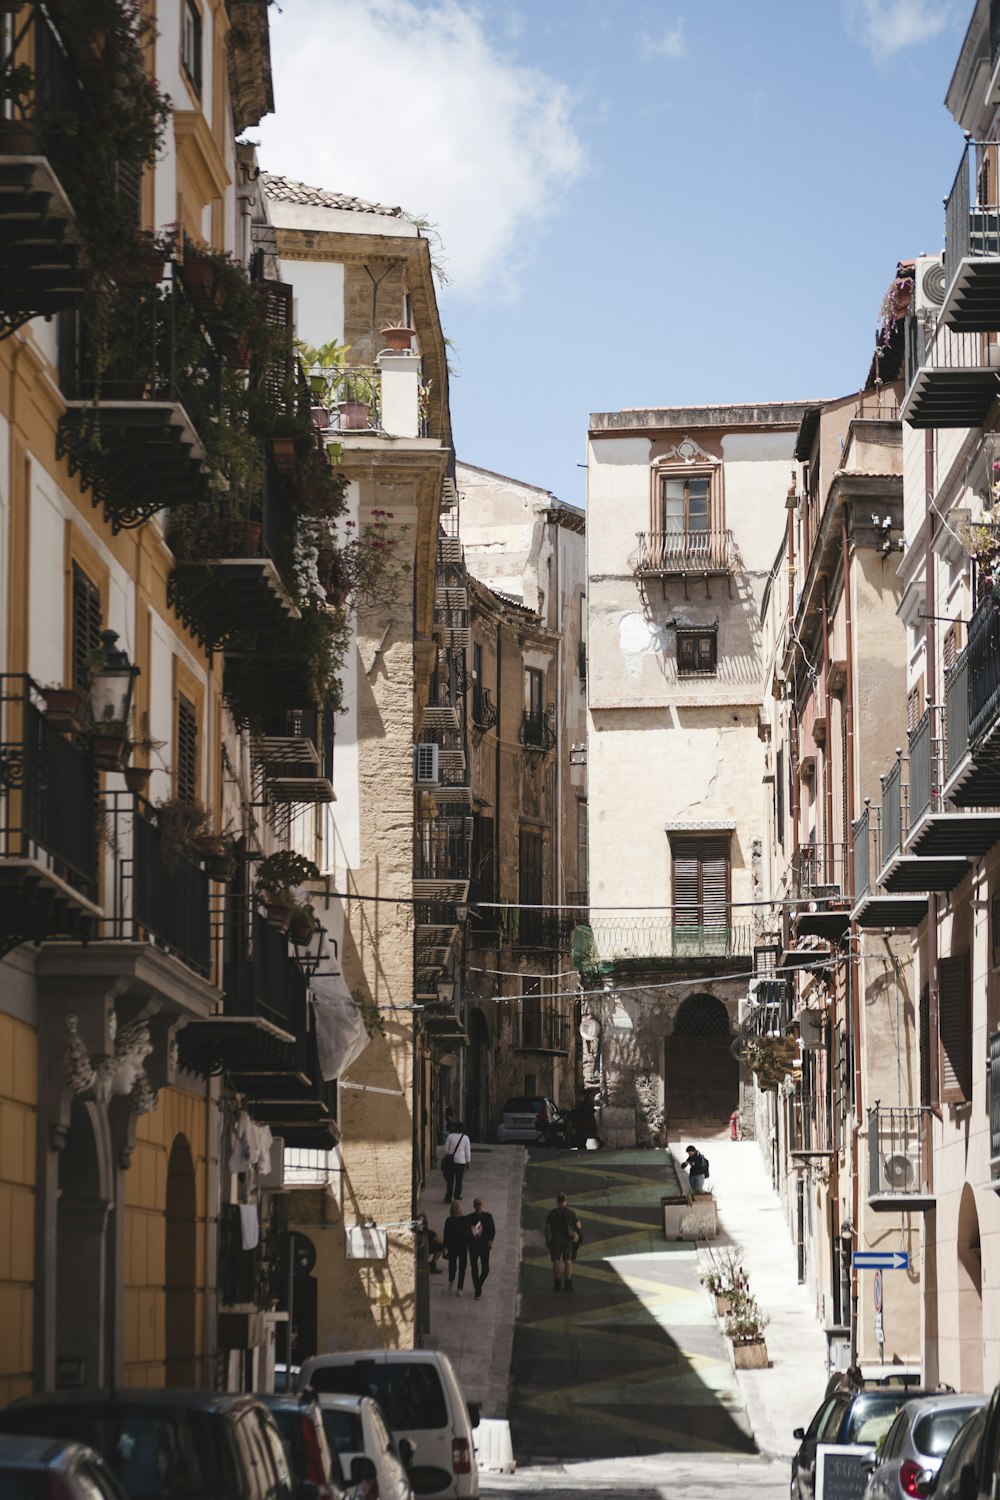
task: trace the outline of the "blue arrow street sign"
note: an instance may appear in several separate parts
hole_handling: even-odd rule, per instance
[[[909,1252],[897,1251],[858,1251],[854,1252],[852,1256],[852,1266],[857,1269],[880,1270],[907,1270],[909,1266]]]

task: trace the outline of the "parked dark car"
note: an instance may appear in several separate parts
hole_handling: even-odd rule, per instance
[[[915,1397],[936,1394],[929,1391],[918,1391],[901,1385],[871,1389],[834,1391],[824,1399],[806,1429],[796,1428],[793,1433],[800,1445],[791,1461],[791,1500],[814,1500],[817,1445],[821,1443],[858,1445],[875,1447],[886,1433],[901,1406]]]
[[[271,1413],[283,1440],[297,1500],[343,1500],[344,1478],[338,1454],[330,1447],[318,1399],[312,1391],[297,1393],[262,1394],[258,1397]]]
[[[0,1436],[0,1495],[5,1500],[124,1500],[123,1493],[114,1476],[97,1453],[80,1443],[43,1437]]]
[[[971,1414],[954,1438],[937,1472],[928,1486],[928,1492],[934,1496],[934,1500],[959,1500],[961,1474],[964,1467],[975,1466],[986,1425],[988,1403],[984,1403]]]
[[[865,1494],[865,1500],[922,1500],[927,1495],[931,1478],[938,1470],[954,1438],[975,1409],[985,1407],[988,1399],[985,1395],[962,1395],[950,1393],[906,1401],[897,1414],[877,1454],[873,1455],[872,1467]]]
[[[957,1489],[959,1500],[992,1500],[1000,1491],[1000,1385],[994,1391],[985,1412],[985,1420],[981,1441],[972,1450],[950,1481]]]
[[[289,1465],[278,1429],[264,1405],[253,1396],[222,1393],[124,1389],[114,1393],[89,1391],[46,1393],[22,1398],[0,1412],[0,1432],[73,1440],[87,1445],[101,1455],[130,1500],[293,1500]]]

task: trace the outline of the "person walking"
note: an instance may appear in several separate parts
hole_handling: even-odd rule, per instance
[[[490,1273],[490,1253],[495,1237],[495,1222],[492,1216],[484,1210],[483,1200],[477,1197],[474,1201],[474,1213],[467,1218],[468,1230],[468,1253],[475,1300],[480,1300],[483,1286]]]
[[[468,1258],[469,1232],[469,1218],[463,1214],[460,1200],[456,1198],[452,1200],[449,1217],[445,1220],[443,1232],[444,1245],[449,1265],[449,1293],[456,1291],[460,1298],[463,1294]],[[457,1290],[455,1285],[457,1275]]]
[[[461,1121],[457,1121],[454,1129],[446,1138],[442,1160],[442,1172],[444,1176],[446,1189],[444,1202],[451,1202],[453,1198],[461,1198],[464,1172],[471,1159],[471,1144]]]
[[[565,1292],[573,1292],[572,1282],[574,1254],[582,1240],[582,1227],[575,1211],[567,1205],[566,1193],[558,1192],[555,1207],[549,1213],[545,1222],[545,1241],[548,1246],[553,1270],[553,1291],[561,1291],[560,1262],[565,1276]]]
[[[689,1145],[686,1150],[686,1160],[683,1165],[688,1170],[690,1190],[694,1194],[698,1194],[704,1191],[709,1172],[709,1164],[707,1158],[693,1145]]]

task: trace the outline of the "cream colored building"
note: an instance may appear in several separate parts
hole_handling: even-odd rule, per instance
[[[785,521],[785,503],[802,403],[751,406],[633,410],[591,416],[588,457],[588,728],[590,928],[579,935],[577,960],[600,1026],[606,1097],[623,1140],[661,1144],[689,1122],[722,1125],[749,1095],[730,1050],[760,928],[757,904],[764,894],[759,796],[764,751],[758,733],[764,674],[759,607]]]

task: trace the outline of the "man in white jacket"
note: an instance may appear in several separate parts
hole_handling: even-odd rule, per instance
[[[446,1190],[444,1201],[450,1203],[453,1197],[461,1199],[464,1172],[471,1159],[471,1145],[461,1121],[456,1121],[454,1130],[446,1137],[442,1160],[442,1170],[445,1180]]]

